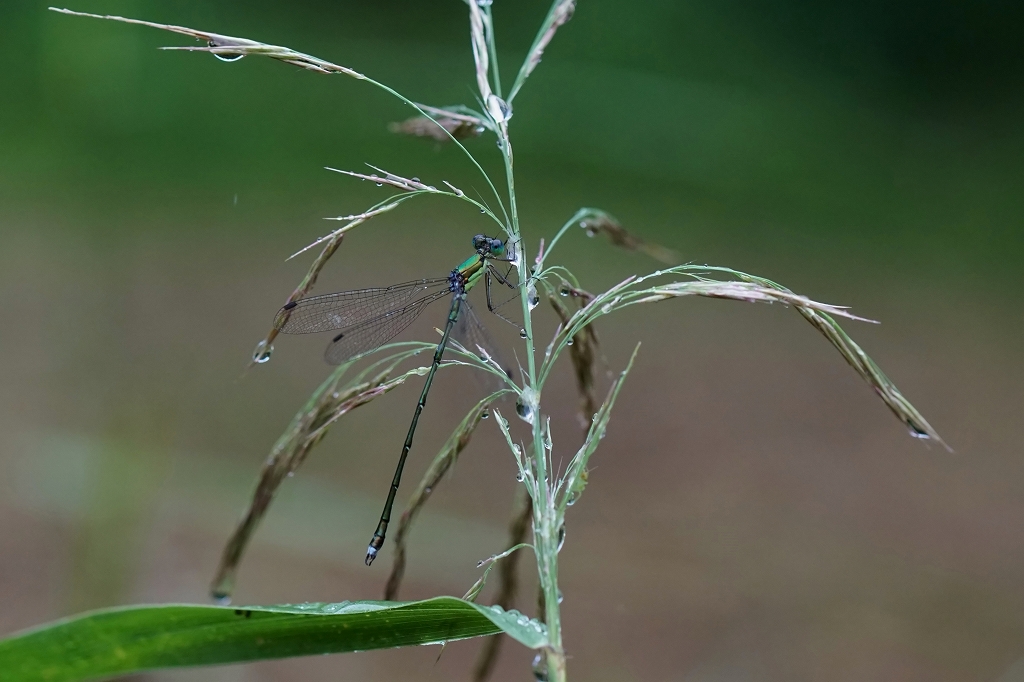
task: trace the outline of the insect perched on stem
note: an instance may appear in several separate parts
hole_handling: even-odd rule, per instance
[[[472,241],[475,253],[451,271],[447,277],[411,281],[382,288],[361,289],[316,296],[288,303],[278,313],[273,327],[283,333],[300,334],[339,330],[325,351],[325,360],[331,364],[340,364],[356,356],[379,348],[409,326],[429,304],[451,295],[452,299],[442,338],[437,347],[409,428],[379,523],[368,546],[365,563],[370,566],[383,544],[403,470],[426,399],[452,330],[464,308],[471,311],[466,302],[467,293],[483,278],[488,310],[501,317],[492,301],[491,288],[493,279],[512,289],[519,288],[508,280],[511,268],[503,275],[492,262],[515,262],[515,247],[508,248],[507,241],[476,234]]]

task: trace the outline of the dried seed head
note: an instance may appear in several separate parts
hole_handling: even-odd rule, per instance
[[[485,129],[480,122],[443,116],[435,118],[436,122],[425,116],[417,116],[402,121],[389,124],[388,129],[394,133],[430,138],[443,143],[450,142],[452,137],[460,141],[479,136]]]

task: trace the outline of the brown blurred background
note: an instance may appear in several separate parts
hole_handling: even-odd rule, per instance
[[[1024,680],[1024,319],[1019,302],[1024,220],[1024,47],[1018,37],[1024,14],[1016,3],[786,1],[768,6],[746,0],[629,3],[618,0],[583,0],[518,98],[512,123],[524,230],[532,251],[581,205],[603,207],[639,236],[675,248],[689,261],[737,267],[883,322],[846,327],[957,451],[953,455],[913,440],[828,344],[792,310],[717,301],[672,301],[604,319],[598,327],[609,370],[619,371],[637,339],[644,342],[580,502],[570,510],[562,567],[566,639],[573,678],[593,680]],[[89,608],[134,602],[203,601],[218,557],[273,441],[328,370],[320,358],[327,338],[282,338],[272,361],[240,378],[253,347],[310,261],[283,259],[330,227],[321,217],[355,213],[385,196],[384,190],[320,170],[325,165],[357,169],[365,162],[432,182],[484,189],[457,152],[386,132],[408,110],[364,84],[251,58],[227,65],[205,55],[158,52],[156,46],[188,43],[158,31],[49,14],[42,3],[14,0],[0,4],[0,503],[0,635]],[[243,565],[235,598],[242,604],[380,598],[392,553],[369,569],[361,563],[420,387],[416,382],[344,418],[297,476],[285,482]],[[126,14],[287,45],[363,71],[421,102],[474,104],[467,21],[462,3],[89,1],[72,9]],[[476,562],[502,548],[516,484],[514,465],[492,422],[485,423],[415,529],[402,599],[463,593],[477,576]],[[323,272],[319,292],[447,273],[487,224],[464,206],[425,199],[358,228]],[[152,680],[465,680],[480,642],[434,647],[157,673]],[[407,481],[414,481],[477,394],[464,372],[440,373],[414,447]],[[559,256],[592,291],[659,265],[575,233]],[[495,3],[501,63],[510,81],[548,4],[534,0]],[[558,449],[568,456],[578,444],[572,376],[566,366],[544,395]],[[508,642],[495,679],[525,679],[531,654]],[[492,138],[468,144],[501,177]],[[428,312],[407,338],[432,338],[438,317]],[[516,330],[499,322],[490,328],[511,356]],[[532,576],[518,605],[533,612]],[[554,317],[544,310],[538,337],[551,332]]]

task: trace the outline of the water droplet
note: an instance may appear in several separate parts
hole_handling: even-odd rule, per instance
[[[548,672],[546,662],[543,653],[538,653],[534,658],[532,664],[532,671],[534,679],[538,682],[548,682]]]
[[[484,411],[481,415],[482,420],[483,419],[487,419],[490,417],[490,413],[488,411]]]
[[[496,144],[499,150],[504,148],[503,140],[500,138],[498,138]]]
[[[413,177],[412,180],[416,182],[420,182],[420,178],[416,177]]]
[[[524,339],[528,338],[528,335],[524,327],[520,331],[520,338]]]
[[[530,619],[525,616],[520,615],[516,620],[517,624],[521,626],[526,626],[530,621]]]
[[[559,290],[559,295],[563,297],[568,297],[571,292],[569,285],[567,283],[563,283]]]
[[[486,212],[486,209],[482,207],[480,209],[480,213],[483,214],[487,213]]]
[[[566,532],[564,524],[559,528],[558,535],[558,540],[556,550],[556,552],[560,552],[561,549],[564,544]]]
[[[539,303],[539,295],[537,291],[536,287],[532,282],[528,285],[527,292],[527,297],[529,308],[531,311],[536,308]]]
[[[574,339],[575,338],[571,337],[567,339],[566,344],[568,346],[572,346],[574,343]]]
[[[274,348],[272,344],[267,345],[265,340],[261,340],[257,345],[253,352],[253,361],[258,364],[266,363],[270,358]]]
[[[557,603],[561,604],[563,602],[564,598],[563,594],[561,590],[558,590],[557,595]]]
[[[517,482],[524,482],[525,478],[525,477],[522,471],[521,471],[517,474],[516,478]]]
[[[566,506],[573,506],[579,498],[579,493],[575,492],[571,492],[568,497],[566,501]]]
[[[607,314],[611,312],[612,311],[612,307],[610,303],[609,303],[602,306],[601,311],[603,314]]]
[[[292,478],[290,477],[294,477],[294,471],[290,471],[287,473],[287,477]]]
[[[384,183],[378,182],[376,184],[377,187],[382,187]]]
[[[224,594],[218,593],[213,596],[213,600],[217,605],[226,606],[231,604],[231,596],[228,594]]]
[[[517,444],[513,444],[513,450],[516,456],[521,456],[522,452],[522,451],[521,447]]]
[[[219,60],[223,62],[234,62],[238,61],[246,55],[234,53],[213,53],[215,57]]]
[[[430,487],[425,487],[424,489],[424,493],[426,494],[430,494],[432,492],[432,488]]]
[[[522,398],[518,398],[516,405],[516,412],[523,420],[533,424],[533,414],[532,407],[523,402]]]

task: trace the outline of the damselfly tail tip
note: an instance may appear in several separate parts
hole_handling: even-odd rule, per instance
[[[376,557],[378,550],[374,547],[371,544],[368,548],[367,553],[365,559],[365,565],[370,566]]]

